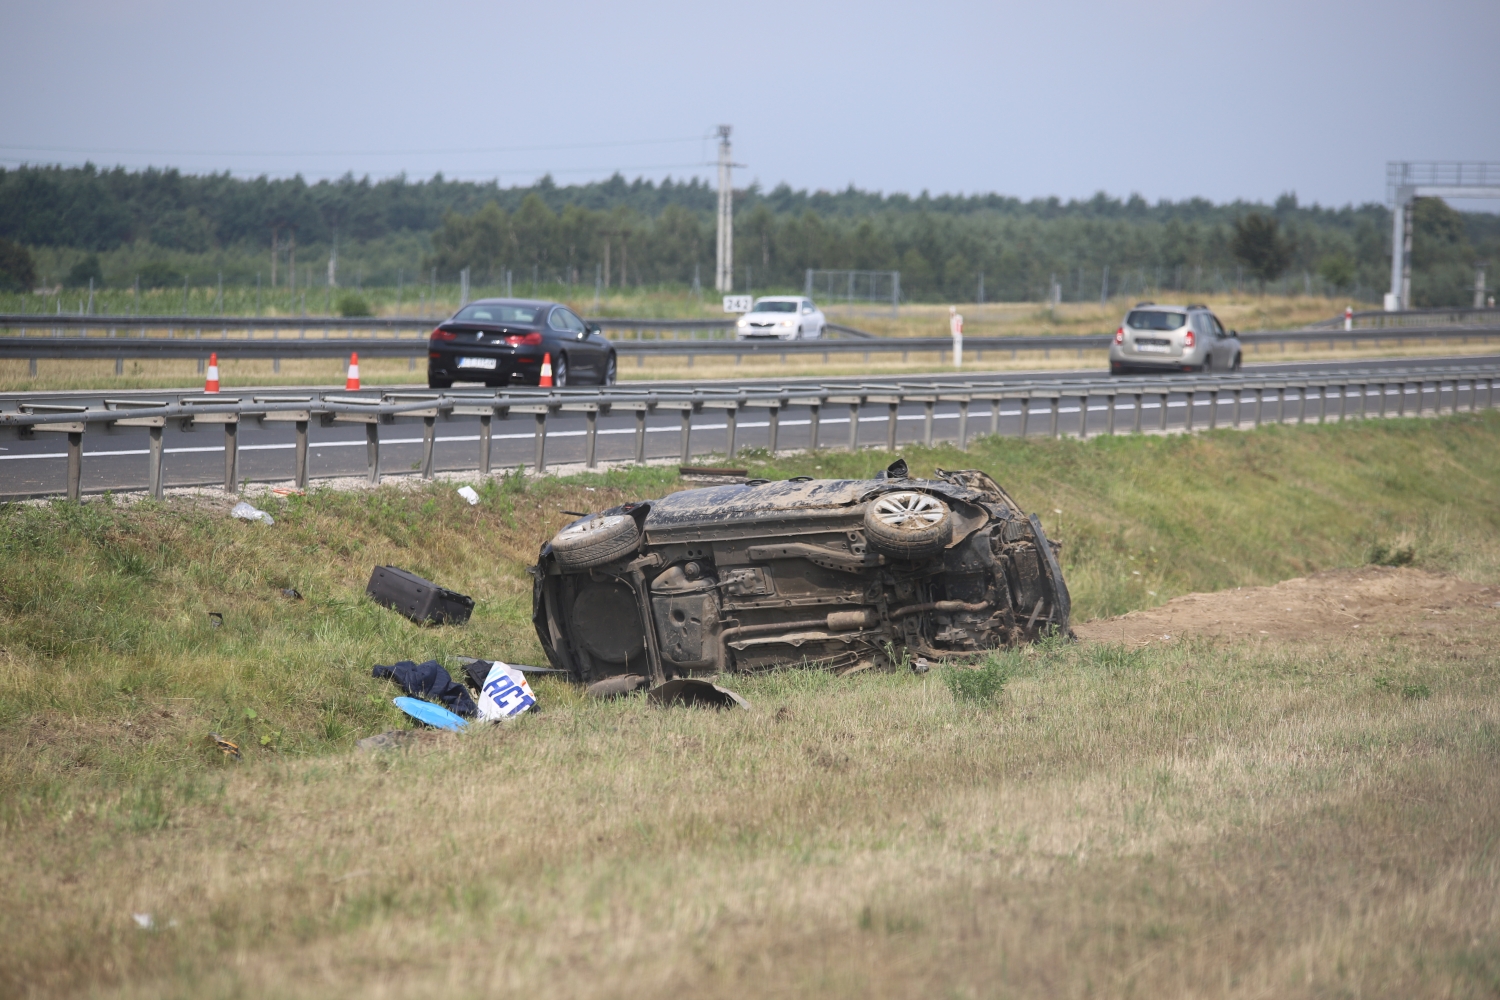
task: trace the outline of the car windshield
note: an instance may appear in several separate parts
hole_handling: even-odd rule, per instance
[[[1147,330],[1166,331],[1178,329],[1183,326],[1186,320],[1186,315],[1182,313],[1153,310],[1133,310],[1126,316],[1126,325],[1138,330]]]
[[[796,313],[799,304],[795,301],[761,300],[755,304],[753,311],[759,313]]]
[[[512,304],[476,303],[465,307],[455,315],[453,320],[499,324],[536,325],[542,308]]]

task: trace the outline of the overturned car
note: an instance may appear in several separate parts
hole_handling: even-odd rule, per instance
[[[551,663],[587,685],[630,678],[658,685],[675,678],[758,671],[795,663],[837,671],[890,665],[906,656],[949,657],[1022,643],[1068,630],[1069,596],[1057,560],[1057,546],[990,476],[978,471],[943,472],[930,480],[908,478],[903,460],[871,480],[761,480],[682,491],[660,499],[624,505],[573,521],[542,548],[534,573],[534,626]]]

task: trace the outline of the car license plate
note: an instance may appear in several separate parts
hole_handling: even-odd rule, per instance
[[[1170,346],[1166,344],[1148,343],[1136,343],[1137,351],[1149,353],[1170,353]]]
[[[493,358],[461,357],[458,361],[458,367],[463,368],[471,368],[493,370],[497,368],[497,360]]]

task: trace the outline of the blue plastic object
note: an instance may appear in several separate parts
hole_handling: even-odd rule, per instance
[[[452,731],[457,731],[467,727],[467,721],[449,710],[433,703],[410,697],[403,696],[393,699],[393,703],[404,712],[419,721],[432,727]]]

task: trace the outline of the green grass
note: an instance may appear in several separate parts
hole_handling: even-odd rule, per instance
[[[0,993],[162,995],[421,994],[435,980],[452,996],[492,992],[498,961],[516,991],[582,995],[803,993],[987,995],[1001,981],[1024,993],[1234,994],[1233,984],[1313,996],[1399,982],[1393,993],[1479,995],[1493,979],[1500,876],[1485,832],[1498,822],[1495,630],[1425,649],[1387,640],[1309,648],[1188,643],[1146,651],[1052,641],[978,665],[844,678],[797,670],[730,681],[754,706],[749,714],[656,710],[635,699],[602,705],[547,677],[536,685],[542,710],[517,724],[376,758],[349,753],[356,738],[404,724],[371,664],[467,654],[537,662],[526,565],[568,515],[679,488],[673,471],[654,468],[559,480],[484,482],[472,508],[447,485],[266,499],[275,527],[232,521],[223,510],[184,501],[0,506],[0,859],[9,873],[0,898]],[[983,439],[970,451],[905,449],[913,469],[983,467],[1061,540],[1078,620],[1153,605],[1181,593],[1263,583],[1378,557],[1491,582],[1500,578],[1500,414],[1091,441]],[[399,564],[479,599],[467,627],[419,628],[362,596],[371,566]],[[757,474],[871,475],[893,456],[863,451],[749,460]],[[237,764],[212,747],[215,731],[245,748]],[[129,913],[156,913],[161,930],[139,932]]]
[[[482,503],[470,508],[448,485],[347,494],[315,489],[306,496],[266,500],[278,523],[273,528],[233,521],[221,510],[173,503],[9,505],[0,510],[0,810],[11,815],[26,803],[66,799],[86,786],[118,789],[212,769],[218,761],[202,737],[209,730],[286,756],[316,755],[348,747],[355,738],[401,723],[384,688],[370,683],[367,669],[376,662],[476,654],[538,663],[525,568],[566,515],[681,488],[673,470],[650,468],[563,480],[502,479],[481,484]],[[1052,440],[982,439],[968,455],[947,448],[906,450],[915,474],[965,466],[987,469],[1063,543],[1063,562],[1078,622],[1157,604],[1179,594],[1272,582],[1322,569],[1392,559],[1488,581],[1500,578],[1500,414],[1179,436]],[[464,628],[420,628],[366,600],[362,589],[372,566],[397,564],[478,598],[476,615]],[[891,456],[831,452],[750,463],[763,475],[869,476]],[[119,720],[163,710],[141,738],[118,729]],[[41,723],[52,728],[43,740],[27,734]],[[281,596],[289,586],[306,596],[301,602]],[[223,627],[210,627],[210,611],[224,614]]]

